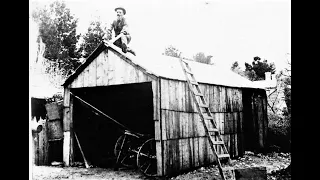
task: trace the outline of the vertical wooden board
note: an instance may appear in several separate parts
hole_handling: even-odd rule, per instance
[[[213,152],[211,146],[209,142],[209,138],[207,138],[207,142],[208,140],[207,145],[207,156],[208,162],[209,164],[213,162],[214,158],[213,157]],[[215,148],[217,148],[216,146]]]
[[[238,128],[238,132],[243,133],[243,122],[244,124],[243,117],[243,112],[239,112],[238,115],[238,126],[239,124]]]
[[[39,165],[49,165],[49,158],[48,160],[49,150],[48,152],[49,148],[48,139],[47,133],[48,135],[48,129],[47,122],[46,120],[43,120],[39,121],[43,128],[42,127],[42,131],[39,134],[39,150],[38,154],[39,156],[39,160],[38,158]]]
[[[69,157],[70,153],[70,131],[66,131],[68,132],[64,132],[63,147],[63,161],[65,166],[70,166],[70,161]]]
[[[165,140],[169,139],[170,128],[168,128],[168,126],[169,120],[167,120],[168,118],[168,111],[166,110],[161,110],[161,115],[162,131],[161,129],[162,133],[162,139]]]
[[[189,139],[187,138],[183,139],[180,139],[180,141],[182,141],[183,157],[183,166],[182,166],[184,170],[186,170],[190,168],[191,168],[190,154],[191,156],[189,149],[190,148]]]
[[[181,87],[180,96],[181,104],[180,109],[181,111],[188,112],[186,108],[186,97],[187,99],[186,88],[187,88],[186,85],[187,85],[186,82],[181,82]]]
[[[209,86],[208,87],[208,94],[209,92],[208,97],[208,102],[207,102],[209,106],[210,111],[213,112],[214,112],[214,108],[213,97],[214,99],[213,94],[213,86],[211,85]]]
[[[179,93],[178,90],[178,81],[175,81],[171,80],[170,83],[170,90],[172,93],[170,94],[171,98],[170,96],[171,107],[170,109],[177,111],[179,111],[178,102],[178,97],[177,97]]]
[[[262,98],[263,98],[263,109],[262,107],[263,112],[264,116],[263,114],[264,119],[263,124],[263,134],[265,135],[263,135],[265,142],[264,140],[264,145],[266,145],[267,134],[268,128],[268,118],[267,111],[268,113],[267,108],[267,99],[264,95]]]
[[[178,139],[180,138],[180,134],[183,134],[179,131],[181,130],[180,127],[181,122],[180,121],[180,112],[170,111],[169,111],[171,115],[172,113],[172,120],[173,126],[169,127],[173,129],[173,136],[172,134],[171,139]]]
[[[179,159],[179,167],[177,167],[178,172],[179,171],[184,170],[184,144],[183,139],[177,139],[174,141],[176,141],[178,146],[177,151],[177,157],[178,155],[177,159]]]
[[[209,142],[207,137],[201,137],[203,140],[203,148],[204,160],[204,164],[208,164],[210,163],[209,159],[210,161],[209,156],[208,147],[209,145],[210,147]]]
[[[203,148],[204,150],[205,148],[204,143],[204,139],[203,137],[199,137],[198,140],[198,148],[199,152],[198,150],[199,156],[199,165],[202,166],[205,162],[205,157]]]
[[[234,145],[235,153],[235,157],[238,157],[239,156],[238,149],[239,151],[238,146],[238,142],[239,144],[238,139],[238,135],[236,132],[234,135]]]
[[[196,167],[200,166],[199,153],[199,139],[197,136],[196,138],[192,138],[193,144],[193,153],[194,167]]]
[[[92,61],[88,67],[89,69],[89,79],[88,86],[92,87],[96,86],[96,80],[97,76],[96,73],[97,69],[95,68],[97,68],[96,63],[96,59]]]
[[[155,135],[155,140],[161,140],[161,135],[160,122],[162,121],[157,120],[155,121],[154,121]]]
[[[102,52],[96,59],[96,84],[97,86],[101,86],[105,85],[103,84],[104,68],[104,61],[103,56],[104,58],[104,52]]]
[[[132,68],[134,72],[135,70],[136,72],[137,76],[136,80],[129,81],[132,82],[146,82],[148,78],[149,77],[140,70],[131,66],[129,66],[131,70]]]
[[[88,87],[89,83],[89,79],[90,81],[89,76],[89,70],[88,66],[83,70],[84,78],[84,87]]]
[[[210,147],[209,142],[207,137],[201,137],[203,140],[203,147],[202,151],[203,149],[204,160],[204,164],[208,164],[210,163],[209,159],[210,161],[209,156],[208,147],[209,145]]]
[[[78,88],[83,87],[84,87],[84,73],[82,72],[78,75],[77,79],[78,79],[77,83],[77,87],[80,87]]]
[[[227,149],[230,155],[230,141],[229,138],[230,140],[229,136],[231,135],[227,134],[224,134],[224,141]]]
[[[106,85],[114,84],[116,76],[116,67],[114,62],[116,57],[115,56],[114,52],[110,51],[108,51],[108,60],[106,64],[107,64],[107,70],[106,75],[107,81],[106,79],[107,84]]]
[[[192,109],[190,102],[191,104],[190,100],[189,91],[190,93],[189,87],[187,83],[188,82],[185,82],[185,86],[184,93],[185,97],[184,95],[185,105],[185,111],[188,112],[192,112],[192,110],[191,107]]]
[[[176,139],[172,139],[174,140],[169,140],[172,145],[173,150],[172,153],[172,161],[173,159],[172,167],[174,171],[175,172],[179,172],[179,171],[181,167],[181,161],[179,141]]]
[[[239,123],[238,125],[239,121],[238,116],[239,112],[233,112],[232,114],[233,118],[234,130],[233,129],[234,133],[238,133],[238,129]]]
[[[227,112],[231,112],[231,106],[232,98],[231,100],[232,96],[230,90],[232,88],[225,87],[225,111]]]
[[[37,133],[32,133],[33,137],[34,144],[33,148],[34,146],[34,163],[35,165],[39,165],[39,134]]]
[[[168,169],[169,171],[169,163],[170,165],[169,160],[170,159],[169,156],[170,154],[168,152],[169,150],[169,146],[166,140],[162,140],[162,148],[161,146],[162,150],[162,164],[163,170],[162,168],[163,175],[167,175],[169,173]]]
[[[212,112],[221,112],[220,109],[220,87],[218,86],[213,86],[213,108]]]
[[[220,123],[221,126],[220,127],[221,131],[219,131],[223,134],[225,134],[225,123],[226,119],[225,118],[224,113],[219,113]]]
[[[156,150],[157,166],[157,174],[158,176],[162,176],[163,174],[163,165],[162,152],[163,148],[162,150],[162,141],[158,140],[156,140]]]
[[[123,84],[125,80],[125,72],[124,72],[129,64],[128,64],[124,61],[120,58],[122,57],[116,56],[114,63],[115,63],[115,79],[116,79],[115,83],[118,84]],[[135,78],[137,78],[136,76]]]
[[[230,127],[229,114],[228,113],[224,113],[224,117],[225,121],[224,126],[225,134],[229,134],[231,130]]]
[[[243,111],[243,100],[242,96],[243,98],[243,93],[242,89],[239,89],[238,93],[239,92],[238,98],[239,106],[239,111]]]
[[[176,105],[177,102],[176,97],[176,82],[171,80],[168,80],[168,86],[169,84],[168,88],[169,102],[169,109],[172,110],[177,110]]]
[[[243,108],[242,103],[242,98],[241,93],[242,95],[241,90],[242,89],[235,89],[235,96],[234,94],[235,100],[235,104],[234,111],[242,111],[242,106]]]
[[[221,86],[220,89],[221,90],[220,93],[220,112],[227,112],[226,109],[226,88]]]
[[[175,92],[176,90],[175,94],[175,98],[176,104],[175,102],[176,111],[181,111],[181,93],[182,85],[181,87],[182,82],[178,81],[176,81],[175,84]]]
[[[163,79],[160,80],[161,86],[161,108],[164,109],[169,109],[169,98],[168,85],[168,81]]]
[[[179,126],[179,129],[178,138],[183,138],[188,137],[188,132],[186,131],[186,127],[188,127],[188,122],[186,118],[187,114],[183,112],[176,112],[174,113],[178,114],[179,124],[178,122]]]
[[[264,122],[264,115],[262,106],[262,102],[261,98],[257,98],[258,102],[257,105],[258,103],[258,117],[259,133],[259,140],[260,148],[263,148],[264,146],[264,126],[263,128]]]
[[[153,119],[156,120],[160,120],[159,113],[160,108],[159,105],[160,101],[159,96],[160,96],[159,92],[159,88],[158,81],[156,80],[154,80],[151,82],[152,86],[153,102]]]
[[[188,130],[190,137],[196,137],[196,126],[195,128],[196,124],[195,126],[194,114],[192,113],[187,113],[188,115],[188,122],[189,120],[188,126],[189,124]]]
[[[198,137],[199,135],[198,124],[198,120],[196,118],[196,114],[194,113],[190,113],[192,121],[193,136],[194,137]]]
[[[158,94],[159,96],[157,89],[157,81],[152,81],[151,84],[152,88],[153,102],[153,120],[160,120],[157,116],[157,111],[158,103],[157,105],[158,99]]]
[[[169,136],[169,134],[168,134],[170,129],[167,128],[167,124],[168,112],[165,110],[161,110],[161,124],[162,122],[161,128],[162,140],[167,140]]]
[[[108,85],[109,83],[109,76],[113,77],[112,76],[112,75],[113,74],[109,75],[109,55],[110,51],[104,50],[106,51],[102,51],[104,52],[100,54],[102,56],[101,60],[102,68],[103,69],[102,72],[102,80],[101,85]]]
[[[187,139],[188,141],[188,148],[189,158],[189,162],[190,168],[194,168],[195,167],[194,154],[194,143],[193,138],[189,138]]]
[[[123,84],[126,83],[136,82],[140,82],[139,75],[137,74],[139,74],[138,70],[133,67],[124,61],[125,60],[119,59],[121,61],[122,67],[123,68],[122,71],[123,72],[122,77],[123,78],[122,82]]]
[[[63,105],[64,103],[63,116],[63,130],[65,131],[69,131],[70,129],[69,122],[70,124],[69,120],[70,112],[70,87],[64,87],[64,98]]]
[[[218,113],[214,112],[213,114],[212,112],[212,115],[216,124],[216,128],[220,131],[220,120],[218,116]]]
[[[198,137],[206,136],[205,130],[203,125],[201,121],[200,115],[196,113],[194,113],[195,121],[197,125],[196,124],[197,129]]]
[[[74,79],[70,84],[71,89],[72,88],[76,88],[77,86],[78,81],[78,77],[74,78]]]

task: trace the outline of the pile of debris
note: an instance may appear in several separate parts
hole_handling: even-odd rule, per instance
[[[246,151],[243,157],[241,157],[232,160],[231,164],[234,169],[254,169],[254,168],[258,169],[265,168],[267,175],[267,180],[273,180],[277,179],[286,180],[291,179],[291,172],[285,169],[291,164],[291,153],[270,153],[265,155],[261,154],[256,154],[250,151]],[[202,180],[203,179],[221,179],[218,169],[216,165],[212,165],[207,167],[202,167],[190,172],[171,178],[176,180],[189,179],[199,179],[200,176]]]

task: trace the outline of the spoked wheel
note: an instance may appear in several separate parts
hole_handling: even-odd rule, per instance
[[[135,156],[134,152],[130,151],[132,150],[132,140],[133,142],[135,137],[134,137],[126,135],[121,135],[116,142],[114,149],[114,154],[116,158],[116,161],[125,167],[131,168],[135,166],[135,160],[134,162]],[[119,157],[119,153],[121,153],[120,155]]]
[[[154,138],[150,138],[152,139],[149,139],[143,143],[138,152],[137,159],[137,165],[139,169],[144,175],[149,176],[154,176],[157,174],[157,170],[156,151],[156,146]]]

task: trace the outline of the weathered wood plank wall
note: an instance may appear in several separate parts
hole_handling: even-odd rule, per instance
[[[123,60],[112,50],[105,50],[98,55],[75,79],[71,83],[71,88],[73,88],[103,86],[122,84],[134,83],[145,82],[150,82],[155,80],[155,78],[148,75],[142,71],[140,67],[135,67]]]
[[[162,146],[160,115],[160,95],[159,82],[156,76],[150,75],[144,72],[144,71],[141,67],[137,66],[131,62],[127,62],[120,57],[115,51],[111,50],[106,50],[102,52],[70,83],[69,87],[65,87],[65,95],[64,100],[65,104],[64,117],[64,153],[64,161],[67,166],[72,164],[73,155],[71,143],[73,142],[73,136],[70,132],[70,124],[72,120],[72,113],[70,116],[70,107],[73,105],[70,101],[70,88],[77,88],[88,87],[103,86],[135,83],[152,82],[153,99],[154,115],[153,119],[155,123],[154,125],[155,129],[155,135],[157,151],[157,157],[158,161],[157,163],[159,172],[158,173],[160,176],[162,173]]]
[[[33,151],[34,149],[33,160],[34,164],[39,166],[44,165],[49,165],[49,152],[48,154],[49,149],[48,136],[48,132],[47,121],[40,118],[39,124],[42,125],[42,129],[41,132],[37,133],[32,133],[33,141]]]
[[[215,160],[203,127],[194,102],[186,82],[166,79],[161,79],[161,114],[163,149],[163,162],[164,174],[169,174],[206,164],[211,163]],[[232,157],[238,156],[243,152],[242,141],[243,137],[242,132],[243,132],[242,123],[243,119],[242,104],[242,94],[241,89],[204,84],[200,84],[200,88],[216,121],[223,138]]]

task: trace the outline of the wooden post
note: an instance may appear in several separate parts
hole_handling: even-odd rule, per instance
[[[73,136],[71,132],[72,132],[72,104],[70,94],[70,85],[64,87],[64,91],[63,116],[63,129],[64,133],[63,146],[63,161],[65,166],[69,166],[72,164],[73,158]]]

